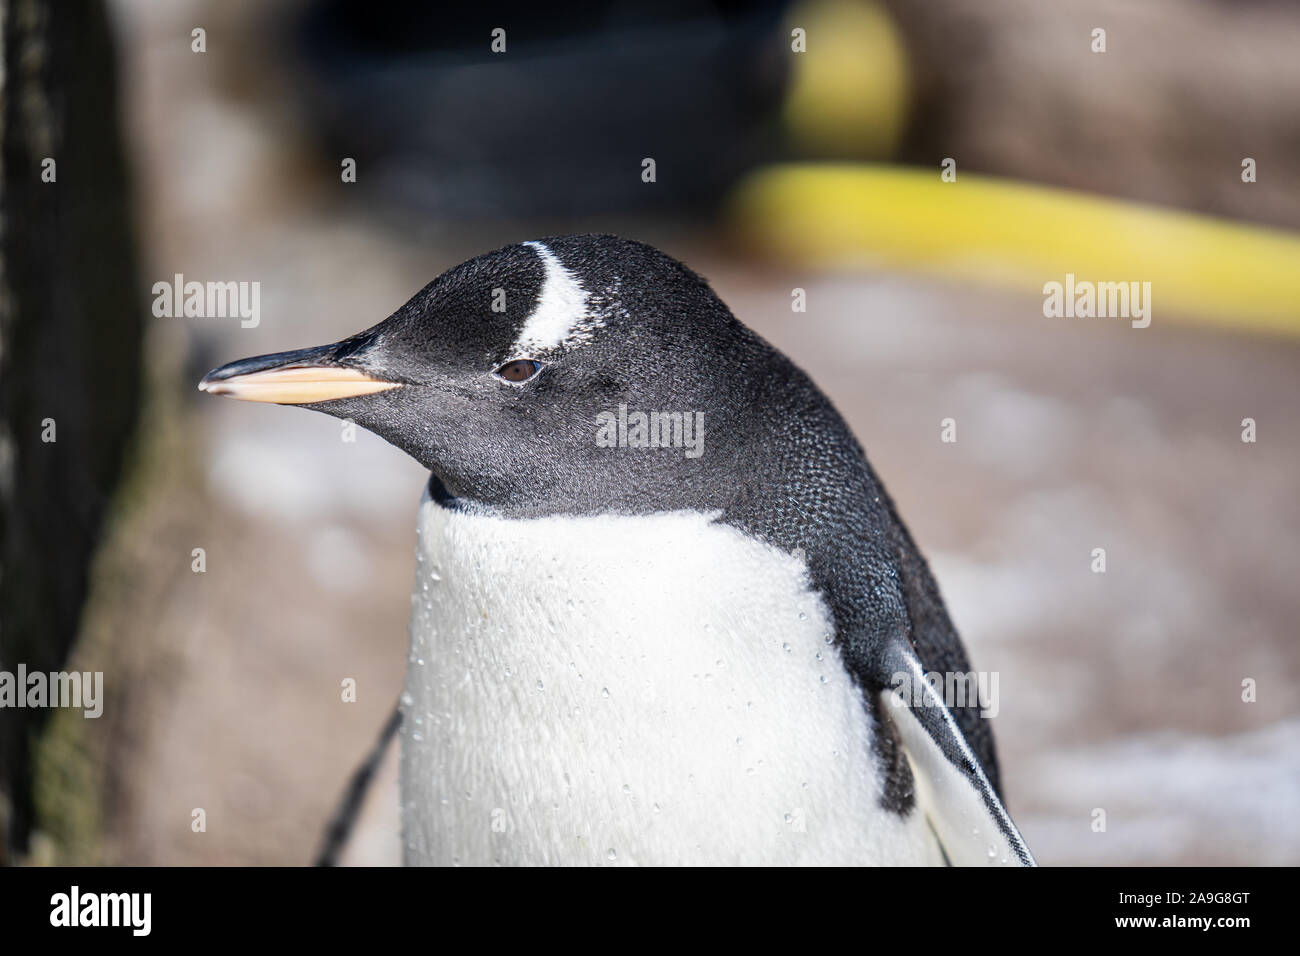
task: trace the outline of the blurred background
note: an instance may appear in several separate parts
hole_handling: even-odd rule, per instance
[[[335,340],[379,321],[450,265],[505,243],[572,231],[611,231],[652,242],[707,276],[737,315],[805,367],[847,417],[930,561],[976,668],[1001,675],[997,735],[1008,807],[1042,864],[1300,864],[1300,401],[1300,7],[1282,0],[985,0],[592,2],[556,8],[507,0],[457,6],[327,0],[1,1],[4,66],[0,302],[0,668],[104,671],[105,712],[0,710],[0,858],[9,863],[293,864],[310,863],[334,804],[394,705],[404,670],[420,467],[365,432],[349,444],[329,417],[205,398],[194,387],[205,370],[234,358]],[[1152,281],[1152,323],[1043,316],[1043,285],[1070,272],[1094,281]],[[184,280],[260,283],[260,320],[156,316],[152,286]],[[387,761],[347,861],[397,863],[395,768]],[[939,440],[944,418],[957,421],[957,443]],[[343,679],[357,680],[357,702],[341,701]]]

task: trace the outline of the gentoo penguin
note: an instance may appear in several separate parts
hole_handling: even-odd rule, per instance
[[[577,235],[511,245],[447,270],[380,324],[335,344],[235,361],[208,374],[198,387],[214,395],[307,407],[359,423],[411,455],[432,472],[418,511],[419,544],[403,714],[400,780],[404,858],[410,864],[1033,864],[1032,856],[1000,800],[992,735],[975,699],[948,706],[927,674],[968,674],[968,661],[926,564],[845,422],[803,371],[736,319],[701,276],[648,245],[608,235]]]

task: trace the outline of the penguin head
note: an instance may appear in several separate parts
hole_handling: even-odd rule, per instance
[[[517,244],[471,259],[436,278],[384,321],[337,343],[235,361],[206,375],[198,388],[212,394],[253,401],[300,405],[358,423],[408,453],[433,473],[442,493],[459,501],[534,513],[633,508],[653,498],[656,507],[686,507],[690,502],[673,500],[673,489],[704,487],[724,474],[742,452],[737,419],[770,394],[772,376],[781,377],[783,358],[737,321],[701,277],[651,246],[611,236],[580,235]]]

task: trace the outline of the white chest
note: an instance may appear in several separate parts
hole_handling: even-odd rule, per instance
[[[401,778],[405,856],[411,864],[936,863],[938,850],[919,812],[902,819],[879,808],[881,784],[871,744],[872,722],[834,647],[825,641],[832,628],[822,600],[809,590],[802,563],[702,514],[684,512],[651,516],[511,520],[450,512],[425,498],[419,514],[420,543],[405,694]]]

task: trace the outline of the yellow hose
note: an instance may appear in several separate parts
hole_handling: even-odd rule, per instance
[[[747,178],[733,196],[732,221],[744,243],[760,254],[806,267],[864,267],[920,272],[1042,292],[1045,282],[1063,282],[1067,272],[1083,282],[1150,282],[1154,321],[1177,317],[1228,327],[1300,335],[1300,237],[1293,233],[1079,193],[958,172],[956,182],[941,182],[940,171],[849,164],[794,164],[765,168]]]

